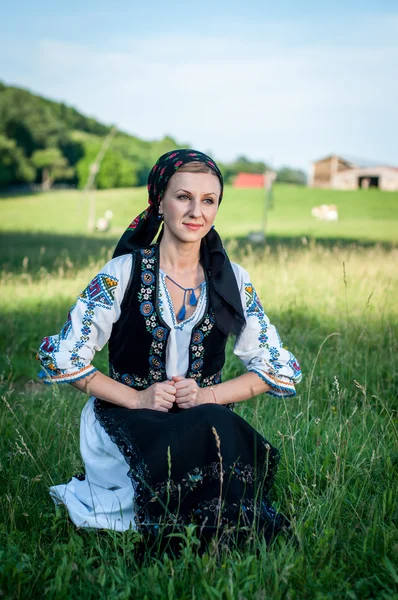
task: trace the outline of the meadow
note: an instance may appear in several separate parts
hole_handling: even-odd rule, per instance
[[[261,229],[263,191],[226,189],[216,224],[226,243],[230,257],[248,270],[266,311],[287,346],[300,360],[304,375],[295,398],[284,400],[263,396],[239,405],[236,410],[281,450],[281,461],[274,492],[274,505],[292,520],[297,544],[280,536],[268,550],[260,539],[244,550],[219,550],[216,544],[203,555],[197,555],[194,533],[189,529],[181,540],[181,556],[143,554],[138,534],[76,530],[63,510],[56,510],[46,490],[53,483],[64,482],[82,469],[79,452],[79,416],[86,398],[68,386],[45,386],[37,381],[38,362],[34,359],[42,337],[59,331],[76,296],[110,257],[116,241],[130,220],[146,205],[145,189],[107,190],[96,193],[97,216],[110,208],[114,214],[111,232],[87,234],[88,199],[79,192],[65,191],[27,196],[0,197],[0,398],[0,598],[48,598],[239,599],[398,599],[397,475],[398,305],[398,194],[375,191],[342,192],[276,185],[273,208],[269,210],[267,244],[249,244],[247,234]],[[338,205],[340,220],[336,223],[317,222],[310,215],[311,206],[323,203]],[[232,378],[242,371],[230,344],[223,378]],[[94,357],[96,366],[107,371],[106,347]]]

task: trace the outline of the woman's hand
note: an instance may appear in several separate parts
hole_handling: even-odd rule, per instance
[[[175,400],[179,408],[184,409],[192,408],[201,404],[210,403],[214,402],[209,391],[204,388],[200,388],[194,379],[187,379],[180,376],[174,376],[172,379],[174,383],[176,392]]]
[[[176,389],[173,381],[164,381],[153,384],[144,390],[137,392],[138,400],[138,405],[136,408],[156,410],[163,412],[167,412],[171,409],[176,398]]]

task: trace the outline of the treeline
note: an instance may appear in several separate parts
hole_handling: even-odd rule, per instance
[[[105,136],[110,132],[111,128],[81,114],[73,108],[61,103],[51,101],[19,88],[7,86],[0,83],[0,187],[33,183],[43,183],[43,187],[50,187],[56,181],[83,187],[88,179],[90,167],[101,148]],[[145,141],[122,132],[118,132],[104,158],[96,178],[97,187],[104,188],[144,185],[149,171],[154,162],[161,154],[178,146],[177,142],[169,137],[156,141]]]
[[[40,183],[43,189],[49,189],[55,181],[83,188],[86,183],[90,172],[90,168],[111,128],[83,115],[73,108],[61,103],[51,101],[22,89],[5,85],[0,82],[0,188]],[[179,144],[169,136],[160,140],[146,141],[123,132],[117,132],[101,163],[99,171],[96,176],[96,187],[104,188],[138,186],[145,185],[149,171],[158,157],[163,153],[178,147],[188,147],[189,144]],[[221,165],[227,183],[231,183],[237,172],[264,172],[267,165],[241,157],[232,163]],[[305,184],[305,174],[285,168],[278,171],[278,180]]]

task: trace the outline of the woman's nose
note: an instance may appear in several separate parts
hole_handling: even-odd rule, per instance
[[[201,210],[200,201],[198,200],[194,200],[191,202],[190,209],[190,215],[191,217],[200,218],[201,216]]]

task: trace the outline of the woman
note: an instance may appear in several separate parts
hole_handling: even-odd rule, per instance
[[[165,526],[169,530],[192,522],[199,525],[199,533],[209,536],[218,531],[254,529],[270,540],[288,521],[271,507],[268,496],[278,461],[278,452],[229,406],[264,393],[278,397],[295,395],[294,383],[301,379],[300,367],[292,354],[283,348],[281,340],[265,314],[245,269],[230,262],[213,225],[223,193],[223,178],[216,164],[205,154],[191,150],[177,150],[161,156],[148,178],[149,207],[131,223],[119,242],[112,259],[80,295],[59,335],[44,338],[39,354],[45,380],[52,383],[67,382],[90,396],[81,416],[81,451],[86,477],[50,488],[55,502],[65,504],[74,523],[80,527],[103,528],[121,531],[133,527],[155,536]],[[222,384],[221,372],[225,359],[225,345],[229,334],[237,335],[234,352],[246,365],[247,373]],[[93,355],[109,341],[109,378],[91,365]],[[163,222],[157,243],[152,243]]]

